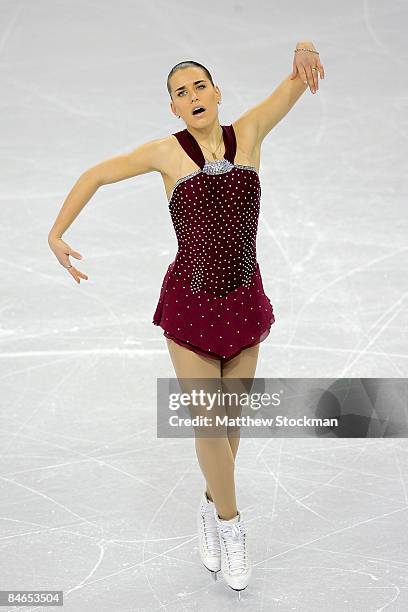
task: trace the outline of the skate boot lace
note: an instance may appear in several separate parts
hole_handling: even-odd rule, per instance
[[[224,549],[228,563],[229,571],[235,573],[246,572],[246,551],[245,540],[246,534],[244,525],[239,522],[238,523],[234,523],[229,526],[221,525],[220,528],[220,534],[224,543]]]
[[[205,545],[210,555],[216,555],[220,554],[220,546],[218,533],[217,528],[215,522],[215,518],[213,518],[213,511],[210,507],[202,510],[201,514],[202,518],[202,528],[204,535],[204,539]]]

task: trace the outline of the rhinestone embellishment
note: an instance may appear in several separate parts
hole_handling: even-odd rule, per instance
[[[202,170],[204,173],[213,175],[218,174],[229,172],[234,165],[227,159],[223,158],[223,159],[211,161],[206,160]]]

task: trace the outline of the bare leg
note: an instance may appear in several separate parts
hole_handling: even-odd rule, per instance
[[[227,520],[237,515],[234,474],[235,464],[235,458],[239,443],[239,431],[234,430],[226,437],[195,438],[196,452],[201,469],[206,480],[206,492],[209,499],[214,501],[219,517]],[[229,389],[227,378],[252,378],[255,372],[259,349],[259,345],[244,350],[239,355],[222,366],[219,360],[203,357],[184,347],[166,338],[169,352],[178,378],[207,378],[220,379],[224,391]],[[233,391],[237,391],[236,380]]]
[[[250,380],[246,381],[242,381],[242,385],[237,381],[232,381],[227,380],[240,378],[245,379],[253,379],[255,375],[258,359],[260,344],[243,350],[240,354],[223,365],[221,370],[223,390],[225,392],[249,393],[251,385]],[[240,442],[239,428],[232,430],[228,428],[227,433],[231,449],[235,460]],[[227,414],[232,416],[236,415],[236,410],[233,406],[231,410],[227,409]]]
[[[214,502],[219,516],[227,520],[237,515],[234,475],[234,459],[226,432],[224,437],[195,437],[195,448],[200,467],[207,483],[207,494]],[[169,351],[176,374],[178,379],[189,379],[210,378],[219,381],[218,385],[221,389],[221,364],[220,360],[199,355],[187,348],[179,345],[170,339],[166,338]]]

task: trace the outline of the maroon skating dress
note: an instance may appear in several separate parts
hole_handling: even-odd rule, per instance
[[[188,155],[200,168],[178,180],[173,189],[169,203],[169,209],[178,242],[178,250],[174,260],[169,266],[164,278],[157,306],[152,323],[163,328],[165,336],[199,354],[219,359],[225,363],[246,348],[262,341],[266,338],[275,319],[271,302],[264,292],[259,266],[256,257],[256,241],[260,204],[261,188],[258,173],[254,167],[235,164],[236,140],[233,125],[222,126],[225,149],[225,159],[208,162],[192,134],[186,129],[173,134]]]

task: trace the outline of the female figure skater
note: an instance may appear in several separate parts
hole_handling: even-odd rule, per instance
[[[256,239],[261,191],[259,180],[260,149],[263,139],[286,114],[309,86],[313,94],[318,90],[318,73],[324,79],[324,70],[313,44],[309,41],[298,43],[294,55],[292,72],[268,98],[246,112],[231,125],[220,125],[218,115],[221,93],[206,68],[195,61],[181,62],[171,69],[167,81],[171,111],[185,123],[184,129],[164,138],[147,142],[131,152],[111,158],[85,171],[69,193],[48,236],[49,245],[59,261],[77,282],[88,277],[70,263],[69,256],[80,259],[81,255],[61,239],[63,234],[99,187],[152,171],[161,172],[167,195],[170,213],[178,241],[178,250],[174,261],[169,265],[163,281],[153,323],[162,327],[176,375],[180,379],[206,378],[219,380],[223,389],[228,390],[228,379],[252,379],[255,374],[260,342],[266,338],[275,320],[271,303],[264,292],[256,252]],[[220,569],[229,586],[240,593],[248,585],[251,574],[251,561],[248,549],[245,525],[237,508],[234,477],[235,460],[240,439],[237,431],[226,428],[223,436],[195,437],[197,457],[206,482],[199,505],[197,518],[199,550],[202,562],[215,576]]]

